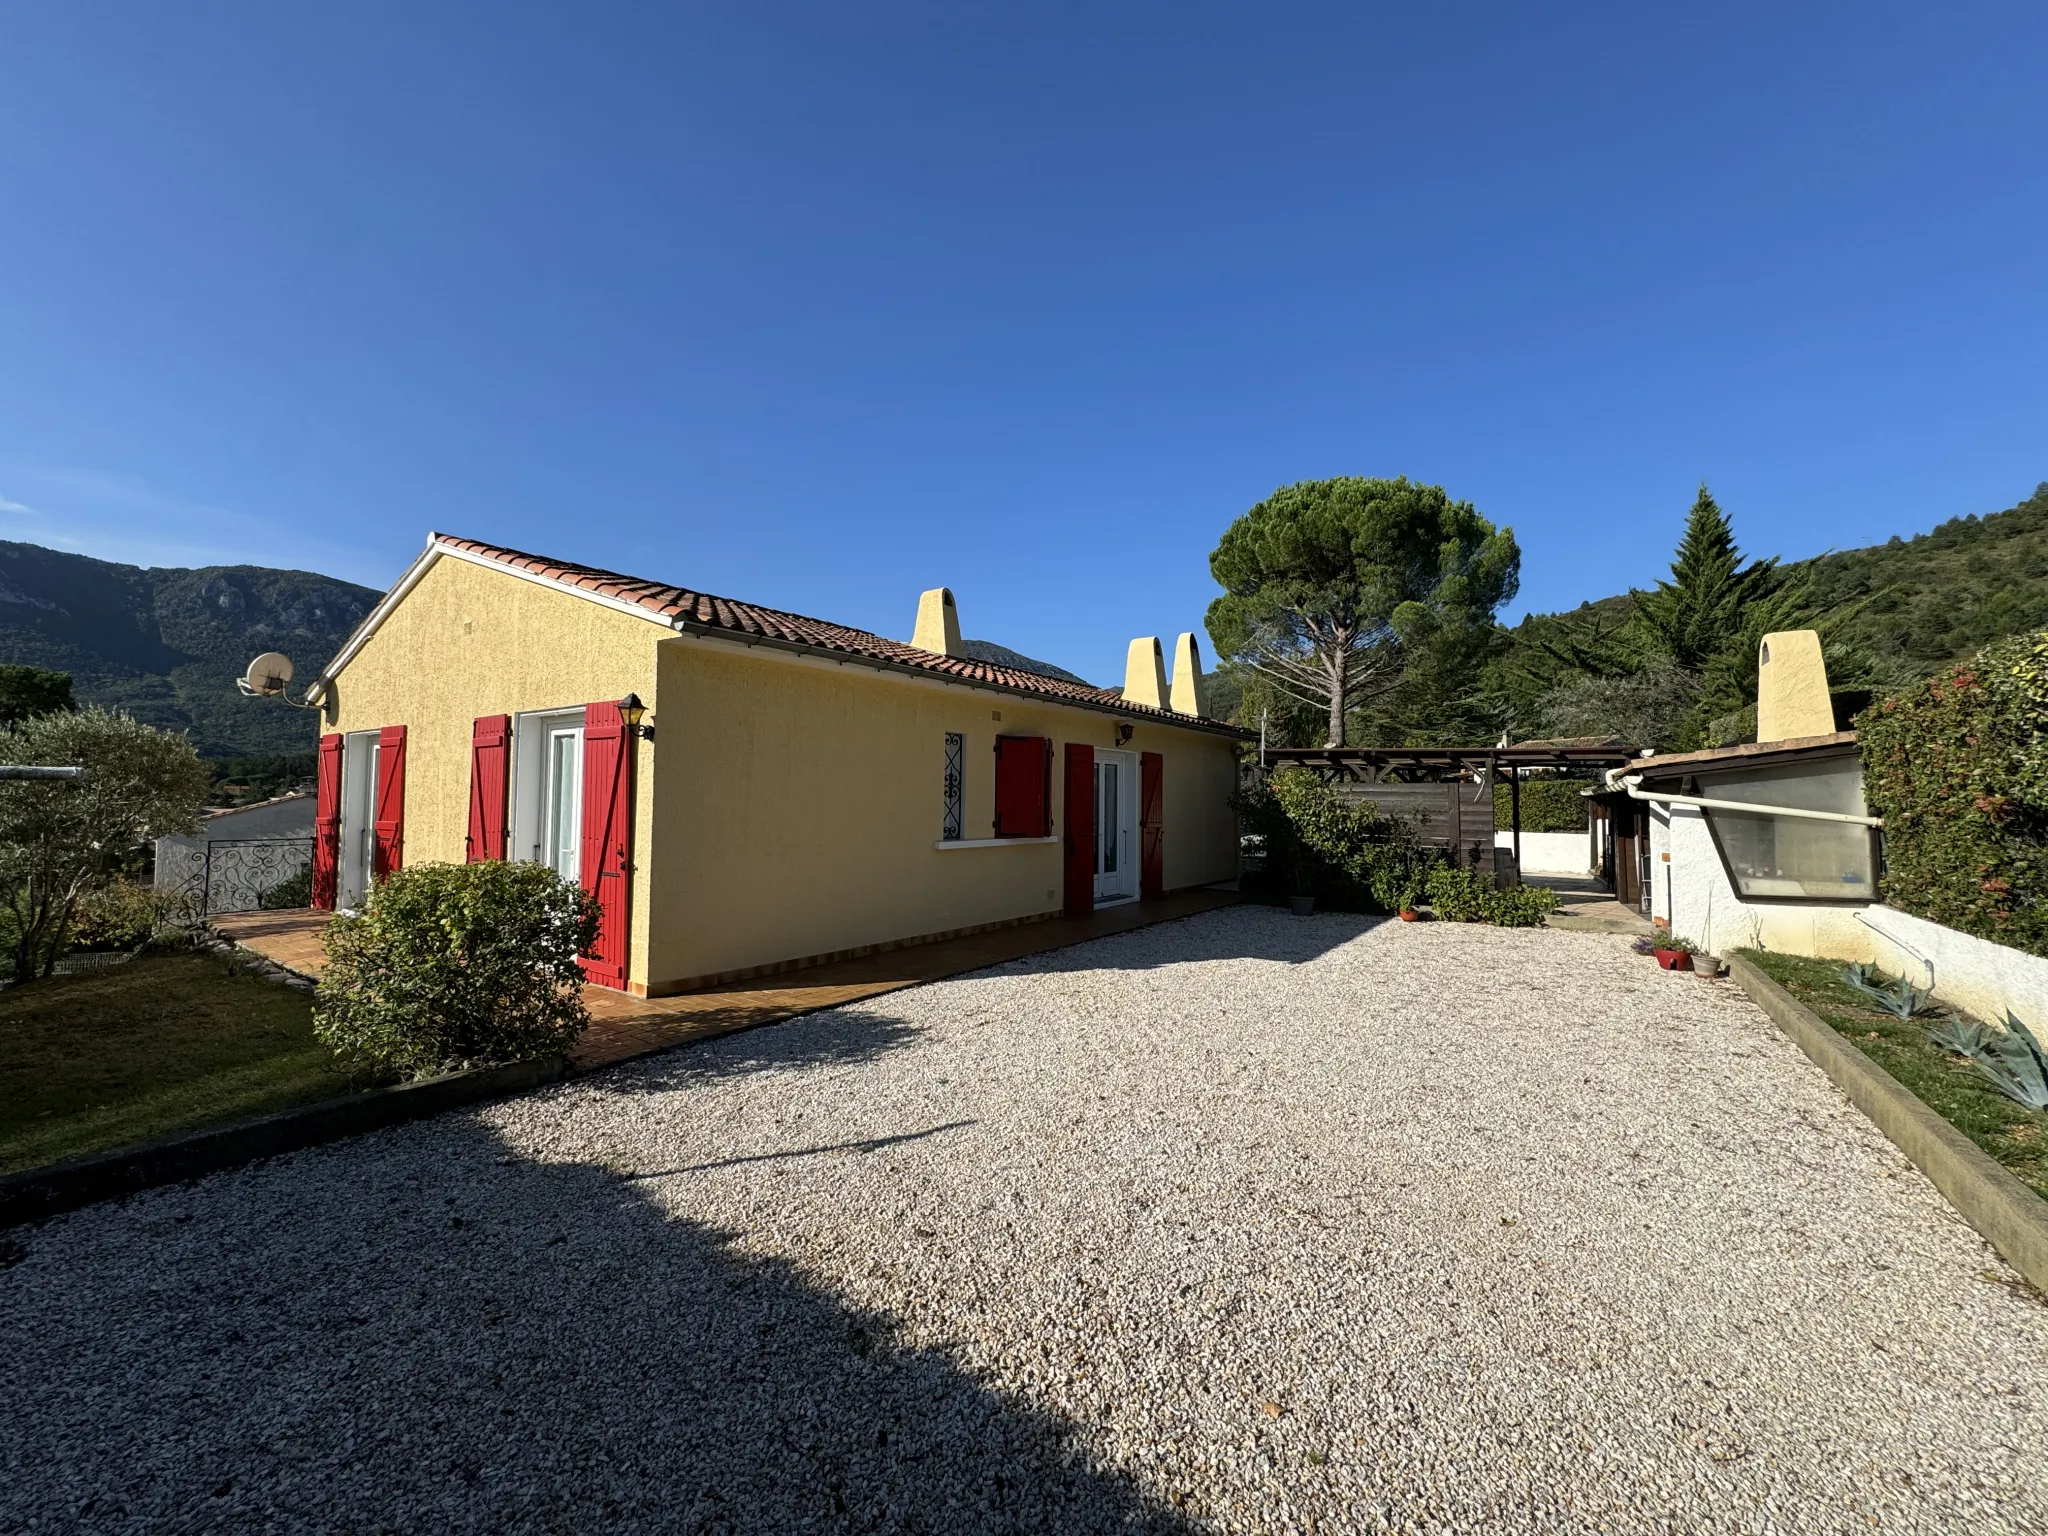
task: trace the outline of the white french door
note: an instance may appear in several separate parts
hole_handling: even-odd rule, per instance
[[[375,803],[380,731],[350,732],[344,739],[336,902],[341,911],[358,911],[367,898],[373,877],[375,837]]]
[[[583,730],[580,726],[552,730],[548,736],[547,753],[545,861],[565,880],[576,881],[580,875],[583,745]]]
[[[1136,824],[1137,820],[1138,764],[1134,754],[1097,749],[1095,757],[1095,900],[1098,905],[1133,899],[1139,895]]]

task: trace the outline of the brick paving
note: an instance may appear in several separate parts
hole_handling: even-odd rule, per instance
[[[645,999],[591,985],[583,993],[593,1022],[570,1056],[572,1067],[586,1071],[690,1042],[721,1036],[1079,943],[1230,905],[1241,899],[1231,890],[1193,890],[1097,911],[1084,918],[1057,918],[840,961],[669,997]],[[331,914],[305,909],[222,915],[212,925],[224,936],[301,974],[319,976],[324,968],[322,938]]]

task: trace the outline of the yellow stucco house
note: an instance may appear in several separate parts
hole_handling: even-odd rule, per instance
[[[587,964],[593,982],[655,996],[809,963],[1229,880],[1237,874],[1237,830],[1230,804],[1242,731],[1200,715],[1194,637],[1180,636],[1170,683],[1157,639],[1136,640],[1121,693],[966,656],[950,591],[924,593],[910,643],[750,604],[438,534],[308,690],[322,710],[314,904],[352,908],[381,874],[408,862],[536,858],[579,880],[604,903],[604,932]]]

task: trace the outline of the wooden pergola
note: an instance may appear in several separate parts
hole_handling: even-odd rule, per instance
[[[1503,775],[1509,785],[1513,852],[1518,871],[1521,863],[1520,777],[1524,770],[1610,769],[1636,760],[1639,751],[1622,745],[1538,741],[1502,746],[1266,748],[1260,752],[1261,767],[1267,771],[1290,764],[1307,768],[1329,781],[1380,785],[1388,782],[1386,775],[1393,771],[1434,770],[1454,784],[1468,772],[1477,772],[1480,784],[1488,786]],[[1454,849],[1463,841],[1461,798],[1454,791],[1450,796],[1450,843]],[[1488,840],[1493,836],[1489,809]]]

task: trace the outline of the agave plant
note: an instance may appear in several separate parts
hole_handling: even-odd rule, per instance
[[[1972,1059],[1980,1058],[1990,1046],[1987,1026],[1979,1021],[1950,1017],[1928,1032],[1930,1041],[1938,1047]]]
[[[1903,974],[1891,983],[1886,983],[1874,966],[1852,963],[1842,972],[1845,983],[1858,992],[1868,997],[1902,1021],[1933,1011],[1928,1005],[1929,990],[1914,988]]]
[[[2032,1109],[2048,1111],[2048,1053],[2029,1028],[2008,1010],[2006,1014],[2004,1033],[1983,1052],[1972,1057],[1974,1065],[2005,1095]]]

